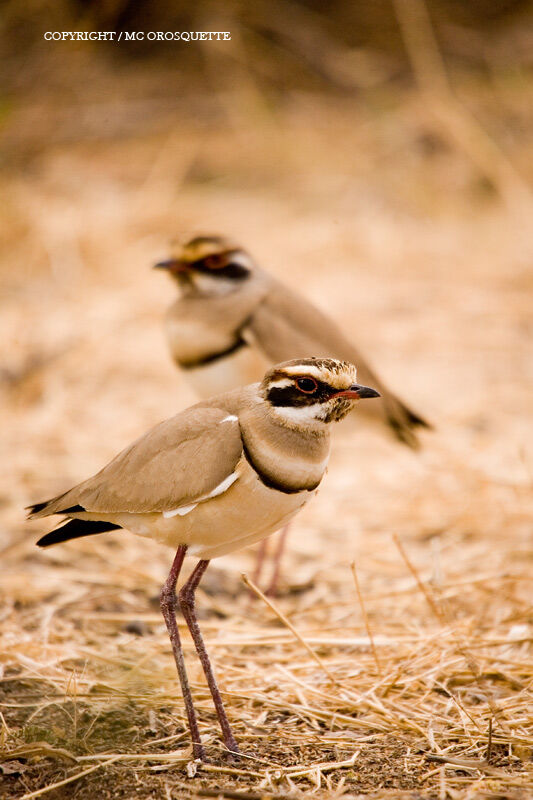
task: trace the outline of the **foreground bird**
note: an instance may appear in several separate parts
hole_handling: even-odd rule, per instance
[[[270,364],[294,358],[312,356],[339,358],[357,364],[360,381],[376,387],[381,395],[381,400],[367,406],[364,411],[403,442],[413,448],[418,446],[417,427],[428,427],[427,423],[384,385],[334,321],[328,317],[301,295],[294,292],[257,265],[246,251],[223,237],[200,236],[179,247],[172,258],[156,265],[167,270],[176,281],[180,290],[180,296],[169,309],[166,319],[166,332],[173,359],[184,371],[200,397],[207,397],[215,391],[223,392],[259,379]],[[275,586],[284,537],[281,538],[270,590]],[[264,548],[259,561],[260,570]]]
[[[120,453],[97,474],[55,498],[29,507],[31,519],[57,514],[66,516],[64,524],[42,537],[37,544],[44,547],[78,537],[124,528],[168,545],[177,550],[173,565],[160,594],[161,608],[170,637],[185,704],[195,759],[205,757],[186,671],[175,615],[177,606],[176,583],[186,554],[201,559],[177,597],[192,637],[212,695],[226,748],[238,754],[238,746],[230,727],[195,614],[195,591],[211,559],[259,541],[287,523],[315,493],[326,469],[330,448],[329,424],[343,419],[361,398],[380,397],[376,390],[357,384],[355,367],[351,363],[329,359],[306,358],[279,364],[268,371],[262,381],[201,402],[158,425]]]

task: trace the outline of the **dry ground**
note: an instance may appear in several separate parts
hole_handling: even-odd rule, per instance
[[[250,87],[217,98],[218,109],[194,122],[179,104],[150,122],[154,107],[115,102],[110,88],[105,104],[88,83],[83,100],[55,97],[57,126],[47,128],[41,105],[21,104],[8,131],[7,150],[28,153],[25,162],[1,177],[6,203],[0,230],[2,245],[2,513],[1,798],[102,798],[261,797],[524,798],[533,796],[531,546],[532,272],[531,198],[521,181],[532,181],[532,98],[523,84],[510,81],[491,88],[463,85],[463,95],[516,165],[496,184],[484,175],[413,90],[384,91],[377,105],[300,95],[274,113]],[[47,524],[25,523],[22,508],[87,476],[148,426],[192,402],[192,395],[166,354],[160,322],[173,288],[149,266],[167,252],[169,239],[200,231],[228,233],[244,243],[262,262],[332,312],[395,388],[436,424],[419,454],[409,452],[359,423],[339,431],[330,471],[318,498],[295,522],[287,557],[284,590],[274,609],[248,595],[239,575],[253,568],[249,551],[213,563],[200,596],[206,636],[244,757],[237,765],[225,762],[209,695],[186,633],[183,637],[210,764],[191,764],[180,694],[156,598],[173,554],[125,533],[82,540],[41,553],[33,544]],[[81,108],[85,119],[102,118],[107,138],[72,135]],[[354,560],[375,647],[373,652],[349,564]]]

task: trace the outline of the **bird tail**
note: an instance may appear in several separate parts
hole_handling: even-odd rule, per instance
[[[63,493],[47,501],[36,503],[25,508],[29,512],[27,516],[28,519],[34,519],[43,517],[58,513],[68,513],[67,507],[61,508],[61,501],[67,493]],[[80,511],[84,510],[80,506]]]
[[[41,547],[46,547],[73,539],[97,534],[112,530],[119,529],[121,526],[105,521],[98,521],[75,519],[70,519],[69,521],[40,538],[36,544]]]
[[[75,517],[70,519],[39,539],[37,545],[41,547],[46,547],[73,539],[97,534],[122,528],[120,526],[108,521],[82,519]],[[71,505],[73,498],[72,489],[47,501],[37,503],[27,507],[28,512],[28,519],[35,519],[57,514],[74,515],[87,513],[85,508],[78,504]]]
[[[29,512],[27,518],[32,519],[40,518],[56,514],[65,514],[67,515],[86,512],[85,508],[78,504],[72,504],[75,496],[75,490],[77,487],[48,500],[31,505],[25,508]]]
[[[386,420],[396,438],[401,442],[414,449],[419,449],[420,443],[417,433],[419,428],[431,430],[433,426],[426,420],[417,413],[404,404],[401,400],[394,395],[387,393],[384,397],[384,407]]]

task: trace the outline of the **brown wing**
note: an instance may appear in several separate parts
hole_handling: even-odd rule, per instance
[[[80,505],[83,510],[100,513],[134,512],[141,513],[170,510],[194,501],[208,494],[233,472],[242,452],[242,443],[238,420],[234,418],[228,420],[229,412],[218,408],[194,406],[155,427],[119,454],[97,474],[53,500],[34,506],[30,517],[40,517],[63,512]]]
[[[418,447],[418,442],[414,428],[418,426],[429,427],[427,422],[407,406],[392,392],[385,385],[368,364],[354,345],[346,338],[333,321],[303,297],[292,292],[280,283],[273,281],[271,290],[266,298],[256,309],[248,325],[251,336],[258,347],[273,363],[304,357],[332,357],[353,362],[357,367],[359,383],[378,389],[382,399],[361,405],[361,413],[374,416],[378,414],[400,440],[412,447]]]

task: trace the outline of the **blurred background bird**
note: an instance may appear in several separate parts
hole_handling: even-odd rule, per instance
[[[304,357],[332,357],[356,363],[362,381],[376,387],[381,398],[370,406],[367,416],[401,442],[415,449],[419,447],[418,428],[429,428],[428,422],[389,389],[337,324],[301,294],[294,291],[260,267],[246,250],[226,237],[208,235],[195,237],[177,247],[170,258],[154,266],[167,271],[177,284],[179,296],[168,310],[165,321],[166,336],[173,359],[182,370],[200,397],[205,398],[216,392],[225,392],[259,379],[268,365],[281,361]],[[275,592],[279,576],[280,563],[287,532],[286,527],[281,534],[275,554],[271,581],[267,592]],[[265,556],[266,539],[260,547],[254,578],[259,578]]]

